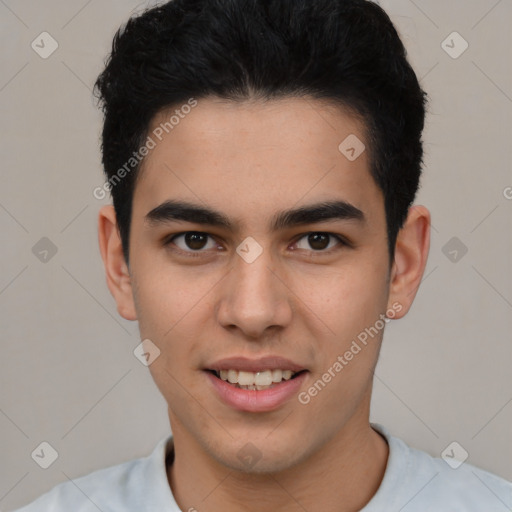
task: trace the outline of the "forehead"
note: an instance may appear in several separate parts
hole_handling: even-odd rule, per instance
[[[229,210],[254,214],[259,210],[261,214],[303,203],[336,199],[344,200],[363,210],[382,207],[383,198],[369,171],[370,159],[363,122],[341,107],[312,99],[292,98],[264,101],[259,100],[239,102],[208,98],[199,100],[194,108],[181,111],[179,105],[161,113],[152,120],[148,132],[155,144],[143,163],[134,194],[134,210],[141,202],[146,211],[171,198],[186,199],[209,204],[229,214]]]

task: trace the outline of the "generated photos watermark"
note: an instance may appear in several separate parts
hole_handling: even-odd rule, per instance
[[[335,362],[331,365],[313,385],[309,387],[307,391],[303,391],[298,394],[298,400],[301,404],[306,405],[310,403],[312,399],[330,383],[362,350],[362,349],[368,345],[369,338],[373,339],[384,329],[385,325],[399,313],[404,307],[398,302],[394,302],[391,307],[385,313],[380,315],[373,325],[362,330],[352,342],[349,348],[342,355],[338,355]]]

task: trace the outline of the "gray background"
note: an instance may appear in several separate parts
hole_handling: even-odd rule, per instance
[[[139,342],[137,325],[120,319],[106,285],[97,245],[96,218],[101,202],[92,197],[93,188],[102,185],[99,145],[101,116],[90,93],[117,28],[131,14],[150,4],[127,0],[78,0],[58,1],[0,0],[0,36],[3,49],[0,68],[1,150],[0,226],[2,235],[0,283],[1,338],[0,379],[0,429],[1,435],[0,510],[9,510],[28,502],[57,483],[148,453],[169,430],[166,406],[147,370],[132,354]],[[402,320],[388,324],[375,381],[372,420],[387,426],[391,433],[436,456],[455,440],[469,453],[468,462],[512,480],[512,403],[511,362],[512,295],[511,276],[512,222],[511,119],[512,107],[511,42],[512,1],[487,0],[388,0],[380,2],[397,26],[419,77],[431,100],[425,135],[425,172],[417,201],[432,211],[432,244],[425,277],[411,312]],[[35,463],[30,454],[45,440],[58,451],[58,459],[45,471]],[[454,59],[441,47],[444,40],[455,30],[470,44],[463,54]],[[30,46],[46,30],[60,45],[53,54],[44,60]],[[446,40],[454,53],[462,49],[460,38]],[[51,240],[58,252],[43,252],[48,245],[43,236]]]

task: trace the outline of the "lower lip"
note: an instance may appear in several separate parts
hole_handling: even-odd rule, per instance
[[[248,390],[236,387],[215,376],[212,372],[206,371],[207,376],[221,399],[228,405],[241,411],[254,412],[264,412],[271,411],[276,409],[293,396],[297,394],[307,375],[307,371],[305,371],[293,379],[284,380],[265,390]]]

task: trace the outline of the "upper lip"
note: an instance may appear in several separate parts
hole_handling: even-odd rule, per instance
[[[279,369],[284,370],[290,370],[294,372],[305,370],[304,367],[288,359],[278,356],[271,356],[273,355],[255,359],[250,359],[243,357],[235,357],[225,358],[217,361],[208,366],[206,369],[218,371],[231,369],[252,372],[256,372]]]

